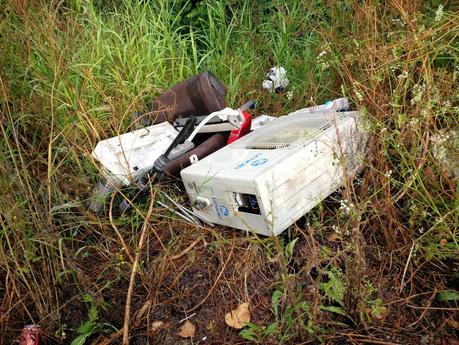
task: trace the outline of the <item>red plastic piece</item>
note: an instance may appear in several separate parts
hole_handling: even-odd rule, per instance
[[[41,330],[40,326],[34,325],[26,325],[22,330],[20,337],[19,344],[20,345],[39,345]]]
[[[244,111],[241,112],[244,116],[245,120],[242,124],[240,128],[233,130],[232,130],[228,139],[227,144],[229,144],[244,136],[245,135],[250,132],[252,118],[250,114]]]

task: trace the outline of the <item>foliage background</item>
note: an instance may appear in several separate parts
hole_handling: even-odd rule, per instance
[[[180,81],[204,70],[212,70],[227,87],[229,105],[236,107],[251,98],[258,100],[258,112],[280,115],[336,97],[348,96],[362,113],[371,138],[364,172],[278,238],[264,238],[224,228],[196,229],[158,206],[154,210],[135,283],[130,330],[131,343],[176,343],[179,322],[200,304],[192,321],[198,325],[197,341],[205,336],[214,343],[245,341],[261,343],[338,342],[434,343],[457,334],[458,236],[457,154],[458,150],[459,79],[458,6],[454,1],[294,0],[140,1],[68,0],[64,1],[0,0],[0,114],[1,118],[0,161],[0,318],[1,342],[11,343],[25,323],[40,323],[47,343],[70,343],[73,339],[89,343],[119,342],[132,263],[123,245],[135,252],[148,207],[144,204],[131,217],[98,217],[87,210],[87,199],[100,171],[89,155],[97,141],[127,131],[131,112],[142,108],[145,102]],[[265,94],[260,87],[268,68],[276,65],[287,67],[291,94]],[[245,300],[251,303],[252,323],[240,333],[226,327],[222,316]],[[183,193],[171,186],[158,186],[184,203]],[[163,320],[168,326],[155,331],[152,321]],[[199,243],[181,255],[192,243]]]

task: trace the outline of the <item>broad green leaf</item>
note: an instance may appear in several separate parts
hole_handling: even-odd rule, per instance
[[[272,306],[274,314],[277,317],[279,314],[279,303],[281,296],[282,298],[282,292],[279,290],[275,290],[272,296]]]
[[[441,302],[450,301],[458,301],[459,299],[459,294],[457,291],[451,290],[448,290],[444,291],[437,292],[436,299]]]
[[[83,345],[88,337],[91,335],[89,334],[83,334],[75,338],[71,343],[71,345]]]
[[[88,317],[90,321],[95,321],[99,318],[98,313],[98,311],[95,305],[91,305],[91,306],[88,311]]]
[[[320,308],[322,310],[331,312],[337,314],[345,316],[347,316],[347,315],[343,308],[338,306],[327,306],[321,305]]]
[[[88,320],[79,326],[77,330],[78,333],[83,335],[86,334],[91,333],[97,324],[92,320]]]
[[[293,253],[294,247],[299,238],[296,238],[290,242],[286,245],[285,251],[285,255],[288,261],[290,261],[292,257]]]

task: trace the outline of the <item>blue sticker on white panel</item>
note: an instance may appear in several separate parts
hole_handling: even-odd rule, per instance
[[[227,217],[229,214],[229,212],[226,206],[222,205],[220,206],[219,207],[219,211],[222,216]]]
[[[266,158],[261,158],[256,160],[251,163],[251,166],[257,166],[262,165],[268,162],[268,159]]]
[[[262,165],[268,162],[268,159],[262,157],[262,153],[257,153],[257,154],[243,161],[239,164],[234,167],[235,171],[236,170],[240,169],[248,165],[255,167]]]

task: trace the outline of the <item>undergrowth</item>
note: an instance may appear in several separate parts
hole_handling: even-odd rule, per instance
[[[106,1],[74,0],[51,1],[0,1],[0,112],[1,116],[0,195],[0,343],[11,343],[25,324],[41,324],[46,343],[120,343],[133,254],[142,249],[132,299],[129,329],[131,343],[176,343],[180,321],[187,317],[199,327],[194,342],[233,343],[244,341],[265,344],[312,342],[434,344],[444,337],[458,335],[458,247],[459,45],[459,7],[452,1],[309,1],[277,0],[269,2],[223,0],[181,1]],[[155,96],[184,79],[204,70],[210,70],[227,86],[227,103],[235,108],[249,99],[256,99],[259,112],[278,115],[347,95],[364,118],[363,129],[369,133],[367,156],[361,173],[277,238],[266,238],[225,228],[197,228],[181,220],[164,208],[155,207],[147,220],[147,205],[142,205],[129,217],[98,216],[87,210],[90,191],[99,174],[99,167],[90,154],[97,141],[128,131],[130,114]],[[289,93],[269,94],[260,89],[267,70],[278,64],[288,69]],[[252,321],[240,332],[227,328],[223,315],[243,302],[250,302]],[[159,186],[180,202],[185,202],[181,189],[169,185]],[[144,223],[149,225],[145,246],[138,248]],[[155,321],[165,322],[160,329],[153,325]]]

